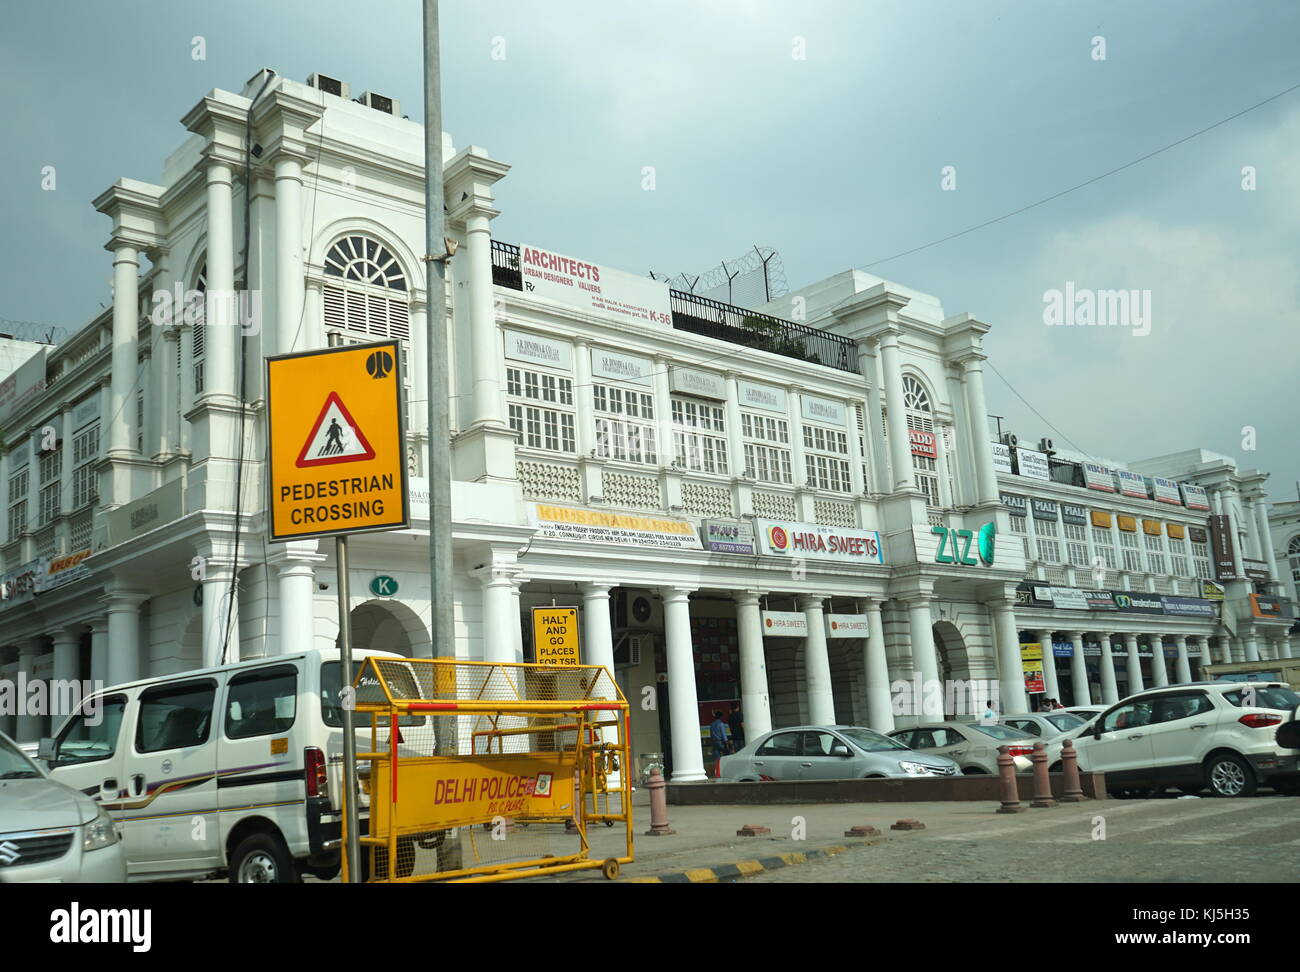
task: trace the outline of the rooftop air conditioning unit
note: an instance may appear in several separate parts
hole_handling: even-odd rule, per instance
[[[306,82],[308,86],[342,98],[350,98],[350,87],[347,83],[337,79],[317,73],[313,73],[308,78]]]
[[[399,101],[367,90],[356,100],[372,109],[400,118]]]
[[[615,628],[621,630],[662,630],[663,625],[662,601],[656,596],[644,590],[618,590],[615,602]]]
[[[1002,435],[1003,443],[1010,448],[1015,448],[1018,444],[1018,437],[1013,433],[1007,432]]]
[[[1038,444],[1038,451],[1046,453],[1050,453],[1053,452],[1053,441],[1048,438],[1041,438]]]

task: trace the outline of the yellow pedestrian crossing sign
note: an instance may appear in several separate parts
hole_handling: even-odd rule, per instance
[[[271,541],[407,528],[410,523],[399,344],[394,340],[269,357],[266,361],[269,471],[269,532]]]

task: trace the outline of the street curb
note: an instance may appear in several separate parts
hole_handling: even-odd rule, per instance
[[[727,883],[760,873],[834,856],[856,847],[865,846],[867,841],[850,845],[833,845],[804,852],[793,852],[755,859],[740,860],[708,868],[698,868],[646,877],[628,878],[617,883],[662,883],[666,884],[699,883]]]

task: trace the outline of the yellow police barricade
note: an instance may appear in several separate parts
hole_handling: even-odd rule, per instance
[[[490,882],[599,867],[610,880],[633,858],[628,704],[606,668],[587,665],[567,666],[367,657],[354,682],[358,729],[370,722],[370,751],[357,753],[363,792],[369,805],[369,832],[360,838],[363,880],[374,882]],[[596,822],[606,826],[598,832],[588,832]],[[611,829],[622,822],[623,834]]]

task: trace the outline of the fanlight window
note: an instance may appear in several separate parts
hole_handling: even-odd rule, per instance
[[[332,246],[324,259],[324,272],[328,275],[340,277],[345,280],[390,289],[403,291],[407,290],[406,278],[399,263],[389,250],[376,241],[362,236],[349,236],[341,239]]]
[[[904,406],[910,410],[928,412],[932,410],[928,394],[920,382],[910,376],[903,376]]]

